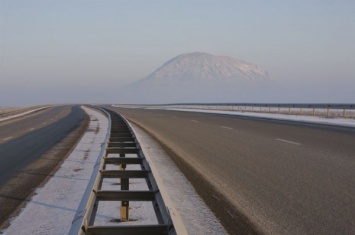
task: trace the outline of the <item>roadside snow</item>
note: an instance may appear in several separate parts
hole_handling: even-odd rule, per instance
[[[43,107],[31,110],[21,113],[15,115],[7,116],[9,117],[0,118],[0,122],[3,121],[18,117],[26,115],[34,112],[37,111],[50,107],[51,106],[47,106]]]
[[[341,126],[350,127],[355,127],[355,119],[337,118],[325,118],[312,116],[296,115],[277,114],[261,113],[246,112],[230,111],[219,111],[211,110],[189,109],[178,109],[168,108],[167,110],[181,111],[190,112],[213,113],[220,114],[234,115],[239,116],[253,117],[270,119],[281,120],[293,121],[297,122],[312,123]]]
[[[36,190],[36,195],[31,198],[18,216],[12,219],[11,224],[3,233],[7,235],[24,234],[43,235],[47,234],[56,235],[67,234],[90,177],[100,151],[101,145],[105,138],[108,125],[107,117],[99,112],[83,107],[90,117],[90,122],[88,130],[70,155],[55,174],[43,187]],[[202,235],[207,234],[226,234],[224,229],[207,206],[200,198],[185,177],[170,159],[165,152],[151,137],[138,127],[131,124],[152,170],[173,220],[179,235],[190,234]],[[95,225],[125,225],[158,224],[151,202],[130,202],[130,222],[118,223],[120,207],[120,202],[100,202],[95,221]],[[130,179],[130,190],[148,190],[145,179]],[[118,179],[105,179],[103,183],[103,189],[110,190],[119,188]],[[139,165],[127,165],[127,170],[140,170]],[[114,169],[118,166],[108,165],[108,169]]]
[[[226,232],[215,216],[198,195],[192,186],[166,153],[159,144],[158,144],[146,133],[140,128],[134,124],[130,123],[146,157],[148,161],[163,197],[172,217],[175,226],[183,226],[175,230],[180,234],[192,234],[196,235],[215,234],[227,234]]]
[[[40,235],[49,234],[53,235],[66,234],[70,227],[80,201],[88,183],[102,143],[106,135],[108,123],[107,118],[102,114],[87,108],[83,108],[90,115],[90,122],[89,127],[80,142],[51,179],[43,187],[36,190],[36,195],[31,198],[19,215],[12,220],[10,227],[3,232],[8,235],[27,234]]]

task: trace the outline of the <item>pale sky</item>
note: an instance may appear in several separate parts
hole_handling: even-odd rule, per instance
[[[326,93],[324,102],[355,102],[355,48],[355,0],[227,0],[140,0],[0,0],[0,105],[25,105],[55,103],[120,102],[114,98],[117,90],[130,83],[145,77],[168,60],[180,54],[199,51],[217,55],[226,55],[257,64],[262,68],[268,71],[272,79],[282,84],[292,85],[311,94],[314,89]],[[308,101],[299,99],[295,96],[293,102]]]

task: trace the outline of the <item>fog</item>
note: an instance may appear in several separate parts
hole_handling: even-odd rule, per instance
[[[216,102],[237,103],[329,103],[355,103],[355,82],[342,83],[332,82],[324,83],[310,82],[306,83],[271,81],[270,82],[259,84],[246,83],[232,86],[224,85],[207,86],[190,84],[188,85],[161,85],[129,86],[122,89],[117,93],[117,103],[153,104],[176,103],[208,102],[212,103]]]
[[[355,32],[354,28],[355,16],[355,1],[311,1],[307,0],[291,1],[193,1],[189,0],[169,1],[120,1],[92,1],[0,0],[0,106],[21,106],[41,104],[80,103],[156,103],[179,102],[344,102],[354,102],[355,72]],[[229,56],[256,64],[269,73],[272,80],[268,85],[247,86],[240,84],[225,87],[197,86],[192,85],[188,87],[155,85],[133,90],[129,87],[152,72],[168,60],[180,54],[198,51],[219,55]]]

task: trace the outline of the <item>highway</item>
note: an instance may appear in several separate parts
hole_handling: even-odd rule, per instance
[[[29,196],[38,185],[41,184],[62,161],[79,138],[85,129],[87,122],[87,118],[82,109],[78,106],[57,106],[18,118],[0,122],[0,205],[1,209],[0,216],[0,226],[6,227],[6,223],[10,214]]]
[[[112,108],[132,122],[142,127],[151,134],[164,146],[168,153],[231,234],[355,234],[355,189],[354,185],[355,173],[355,129],[313,124],[302,124],[293,122],[269,120],[214,114],[161,110]]]

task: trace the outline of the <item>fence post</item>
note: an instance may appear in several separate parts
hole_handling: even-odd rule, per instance
[[[129,201],[122,201],[121,204],[121,222],[124,222],[129,220]],[[120,182],[121,184],[121,190],[129,190],[129,179],[127,178],[121,178]],[[126,168],[126,164],[120,164],[120,165],[119,169],[124,171]],[[125,154],[120,154],[120,157],[125,157]]]
[[[343,117],[346,118],[346,109],[344,107],[343,112]]]

